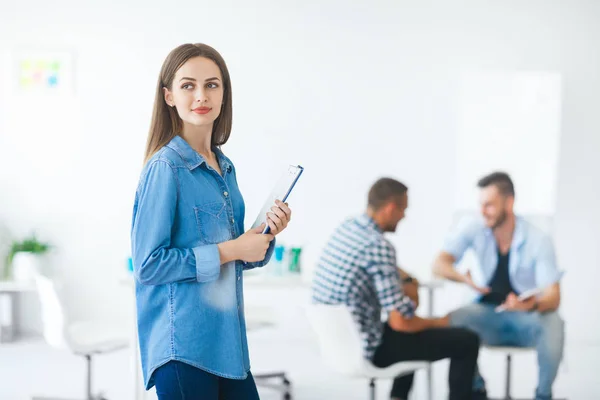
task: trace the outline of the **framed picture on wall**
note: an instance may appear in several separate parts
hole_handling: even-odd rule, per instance
[[[74,68],[74,57],[72,52],[64,51],[43,49],[29,50],[16,50],[13,55],[12,72],[13,89],[20,94],[40,93],[49,94],[73,94],[75,85]]]

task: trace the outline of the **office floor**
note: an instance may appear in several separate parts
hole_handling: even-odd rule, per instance
[[[368,400],[368,386],[366,381],[349,380],[331,373],[322,365],[314,339],[303,309],[307,296],[306,288],[290,287],[277,285],[277,289],[262,287],[249,288],[246,292],[246,306],[269,307],[277,317],[277,326],[248,331],[252,369],[255,374],[282,369],[288,373],[292,381],[295,400]],[[0,344],[0,400],[25,400],[35,396],[65,397],[73,399],[82,398],[85,385],[85,367],[84,360],[65,351],[56,350],[48,346],[39,338],[30,338],[12,343]],[[586,346],[580,343],[567,342],[565,361],[561,367],[555,387],[555,396],[572,400],[600,400],[600,384],[597,371],[600,358],[600,347]],[[129,352],[125,350],[113,354],[96,357],[93,376],[94,388],[102,389],[109,400],[130,400],[134,397]],[[537,380],[537,367],[534,353],[515,356],[513,363],[513,397],[527,398],[532,396]],[[504,392],[504,359],[498,355],[483,352],[480,356],[480,366],[487,381],[489,394],[500,398]],[[434,363],[434,400],[447,399],[447,360]],[[418,372],[411,400],[426,400],[425,372]],[[390,381],[378,383],[377,400],[389,399]],[[280,400],[281,396],[268,389],[259,389],[262,400]],[[156,396],[151,392],[144,400],[156,400]],[[442,305],[452,308],[452,304],[438,304],[436,309],[443,309]],[[274,297],[285,301],[273,302]],[[454,298],[445,294],[445,299]]]
[[[0,344],[0,400],[25,400],[34,395],[58,396],[76,399],[84,392],[84,363],[82,359],[65,352],[50,348],[42,340],[33,338],[9,344]],[[353,381],[331,374],[321,365],[317,351],[311,340],[286,339],[286,335],[279,331],[250,333],[250,340],[253,369],[255,373],[264,372],[277,366],[288,371],[294,385],[294,398],[299,400],[342,399],[367,399],[367,383],[360,381]],[[573,400],[600,400],[600,384],[597,379],[597,361],[600,357],[600,348],[569,345],[567,363],[562,368],[555,387],[556,395]],[[94,374],[95,388],[103,388],[109,400],[128,400],[132,398],[130,378],[129,355],[126,350],[114,354],[97,357]],[[531,394],[536,382],[535,358],[523,354],[514,359],[513,395],[525,397]],[[486,376],[491,394],[500,396],[503,389],[503,361],[498,356],[484,353],[481,358],[481,366]],[[435,400],[445,399],[447,392],[445,380],[448,363],[443,361],[435,364]],[[424,373],[418,373],[413,400],[425,400]],[[390,382],[382,382],[379,387],[378,400],[387,399]],[[273,400],[282,398],[268,389],[261,389],[261,400]],[[150,394],[147,399],[156,400],[155,395]]]

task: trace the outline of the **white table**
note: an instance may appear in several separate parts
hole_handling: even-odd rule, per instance
[[[15,305],[17,296],[21,293],[36,291],[35,283],[31,282],[3,281],[0,280],[0,343],[14,340],[18,324],[16,320]]]
[[[244,286],[255,287],[264,287],[287,288],[297,288],[301,287],[310,288],[310,282],[304,280],[300,274],[296,273],[290,273],[277,276],[264,273],[244,272]]]

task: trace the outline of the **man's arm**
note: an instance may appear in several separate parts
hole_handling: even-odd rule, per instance
[[[561,297],[560,290],[560,284],[557,282],[546,289],[537,300],[537,304],[536,311],[540,312],[540,313],[557,310],[560,304]]]
[[[398,269],[399,275],[401,280],[404,281],[408,279],[416,280],[415,278],[400,267],[398,267]]]
[[[441,318],[423,318],[416,316],[409,318],[404,317],[399,311],[393,311],[389,313],[388,320],[388,324],[393,330],[398,331],[412,333],[419,332],[428,329],[446,327],[449,325],[449,320],[448,316]]]
[[[447,319],[424,319],[414,315],[415,307],[414,302],[404,293],[400,278],[401,274],[396,262],[395,250],[389,242],[382,241],[369,247],[366,253],[367,259],[372,260],[367,267],[367,273],[372,277],[376,291],[377,297],[382,309],[386,311],[388,315],[388,323],[392,329],[399,331],[410,332],[418,332],[425,329],[436,327],[447,326],[448,322]]]
[[[541,288],[545,288],[541,295],[537,298],[537,310],[541,312],[553,311],[559,308],[561,297],[559,282],[562,276],[562,272],[560,272],[557,263],[554,247],[550,236],[545,236],[541,242],[537,252],[535,271],[536,271],[536,285]]]
[[[434,262],[433,273],[437,276],[456,282],[462,283],[466,283],[466,276],[460,273],[455,269],[454,265],[456,261],[455,257],[451,254],[444,251],[442,251],[438,256]]]
[[[482,293],[487,293],[486,289],[477,287],[472,280],[470,274],[464,275],[455,270],[455,264],[459,262],[470,247],[472,246],[473,240],[480,228],[479,224],[474,221],[467,219],[463,219],[459,224],[447,237],[445,241],[441,252],[434,262],[433,269],[434,275],[453,281],[461,283],[465,283]]]
[[[509,294],[506,300],[502,305],[506,311],[537,311],[541,313],[552,311],[555,311],[560,306],[560,286],[558,282],[545,289],[539,297],[534,296],[519,302],[518,296],[513,293]]]
[[[469,272],[464,275],[457,271],[454,265],[456,261],[455,257],[452,254],[442,251],[435,260],[433,270],[434,274],[440,277],[453,281],[466,284],[480,293],[485,294],[489,292],[489,288],[484,287],[482,288],[477,286],[473,281]]]
[[[398,268],[398,272],[400,277],[402,288],[403,293],[411,299],[415,305],[415,309],[418,308],[419,302],[419,295],[418,291],[419,287],[419,283],[418,280],[399,267]]]

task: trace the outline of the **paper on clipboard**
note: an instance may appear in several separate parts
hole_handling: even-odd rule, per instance
[[[289,165],[289,166],[276,183],[273,189],[265,201],[252,227],[252,229],[259,227],[262,223],[266,223],[267,217],[266,215],[275,204],[275,200],[280,200],[284,203],[289,196],[294,186],[305,168],[299,166]],[[264,229],[263,233],[268,233],[270,229],[268,225]]]
[[[529,290],[525,291],[518,296],[518,300],[520,301],[524,301],[534,296],[536,296],[542,293],[545,289],[546,288],[534,288]],[[501,305],[495,308],[496,313],[497,312],[501,312],[505,311],[505,307]],[[557,281],[561,279],[564,274],[564,271],[560,271]]]

